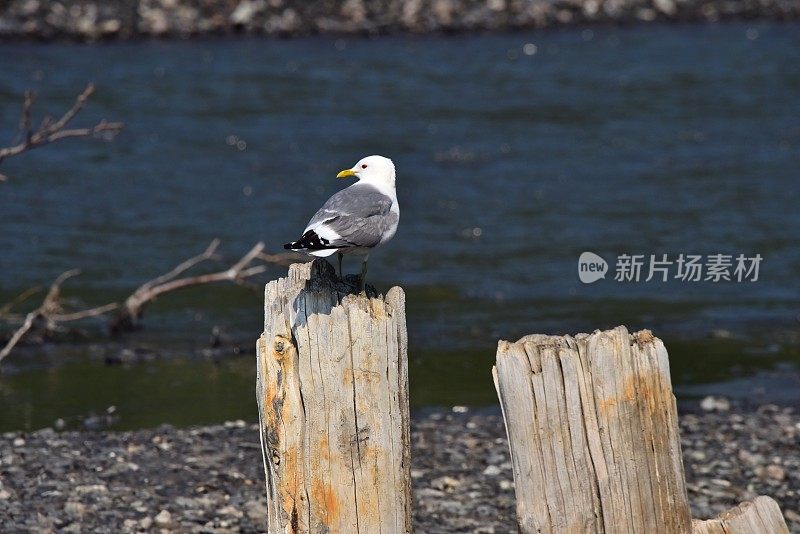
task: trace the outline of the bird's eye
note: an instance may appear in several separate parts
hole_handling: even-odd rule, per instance
[[[362,169],[366,169],[367,168],[367,164],[362,164],[361,167]]]

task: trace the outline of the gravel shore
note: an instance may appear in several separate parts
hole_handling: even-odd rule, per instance
[[[176,429],[168,426],[130,432],[57,432],[49,428],[32,433],[5,433],[0,440],[0,515],[3,531],[134,532],[167,529],[182,532],[263,532],[265,514],[262,467],[256,426],[239,421],[211,427]],[[778,501],[793,533],[800,530],[800,416],[791,408],[764,406],[753,410],[731,409],[726,402],[706,402],[703,409],[681,415],[683,454],[694,517],[708,518],[746,499],[765,493]],[[514,532],[514,488],[502,419],[497,415],[477,414],[459,408],[416,415],[412,423],[414,516],[415,532]]]
[[[342,34],[369,34],[399,32],[419,33],[465,31],[487,31],[538,28],[590,23],[670,21],[714,21],[726,19],[754,19],[787,20],[800,18],[800,4],[795,0],[534,0],[517,1],[497,0],[232,0],[7,0],[0,2],[0,38],[25,38],[42,39],[65,38],[82,40],[123,39],[141,36],[184,36],[239,33],[283,36],[327,33]]]

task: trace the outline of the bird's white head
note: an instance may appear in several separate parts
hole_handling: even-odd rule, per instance
[[[353,176],[357,177],[361,181],[371,183],[380,186],[384,186],[395,187],[395,168],[393,162],[389,159],[385,157],[377,155],[372,155],[362,159],[354,166],[350,169],[346,169],[338,173],[337,178],[345,178]]]

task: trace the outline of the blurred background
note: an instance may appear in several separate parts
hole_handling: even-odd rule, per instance
[[[515,339],[530,333],[573,333],[625,324],[630,330],[649,328],[665,341],[680,402],[715,393],[747,400],[800,404],[800,37],[796,24],[772,22],[571,27],[495,34],[352,36],[308,36],[287,40],[250,37],[74,43],[7,42],[0,45],[0,145],[12,144],[25,89],[38,91],[34,114],[62,114],[90,80],[98,89],[76,122],[92,125],[102,118],[123,121],[126,127],[113,141],[67,140],[1,162],[0,203],[0,306],[30,286],[46,285],[61,272],[78,267],[83,274],[64,283],[63,297],[77,308],[124,300],[133,290],[221,238],[220,252],[232,263],[260,240],[271,253],[295,237],[321,203],[344,184],[334,176],[367,154],[382,154],[395,160],[402,217],[396,238],[370,257],[370,280],[382,293],[397,284],[407,291],[412,407],[465,405],[494,410],[497,402],[490,376],[497,339]],[[234,285],[215,285],[167,294],[147,308],[141,330],[110,337],[101,317],[82,321],[78,330],[56,340],[21,344],[0,366],[0,430],[95,426],[121,429],[256,419],[254,348],[263,320],[261,292]],[[756,282],[616,282],[613,275],[588,286],[577,279],[578,256],[592,250],[612,263],[619,254],[760,254],[764,259]],[[256,284],[284,275],[287,268],[273,264]],[[0,325],[0,339],[7,340],[16,325]],[[345,271],[358,272],[358,263],[345,259]],[[40,296],[20,306],[24,312],[41,302]]]

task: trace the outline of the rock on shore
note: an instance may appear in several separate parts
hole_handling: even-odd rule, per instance
[[[184,429],[168,427],[130,432],[56,432],[48,428],[31,434],[7,433],[0,438],[0,511],[4,531],[139,532],[163,529],[184,532],[263,532],[266,515],[262,466],[256,426],[239,421],[218,426]],[[502,419],[498,416],[441,411],[414,418],[412,429],[412,474],[415,531],[431,533],[458,532],[516,532],[514,520],[514,486]],[[681,416],[682,444],[693,516],[706,519],[760,493],[777,499],[792,531],[800,533],[800,416],[791,409],[767,406],[751,411],[714,410]]]
[[[322,33],[363,34],[394,32],[431,32],[538,28],[579,23],[673,20],[697,20],[712,21],[735,18],[784,20],[800,18],[800,3],[795,0],[405,0],[226,0],[0,0],[0,38],[70,39],[91,40],[145,36],[189,36],[203,34],[247,33],[285,36]]]

